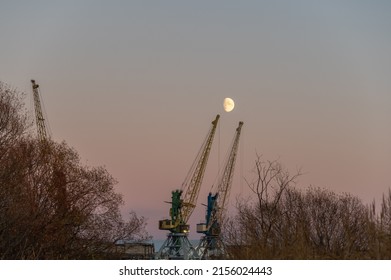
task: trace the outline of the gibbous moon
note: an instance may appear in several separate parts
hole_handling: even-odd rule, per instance
[[[235,105],[233,100],[230,98],[225,98],[223,104],[224,110],[227,112],[229,112],[233,110]]]

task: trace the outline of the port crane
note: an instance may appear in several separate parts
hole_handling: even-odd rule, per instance
[[[213,121],[210,129],[198,153],[196,158],[185,179],[180,190],[176,190],[172,191],[171,203],[170,213],[170,219],[160,220],[159,223],[159,230],[169,230],[167,238],[156,255],[156,259],[198,259],[199,257],[195,249],[188,239],[189,228],[188,221],[196,205],[197,200],[207,163],[218,122],[220,117],[218,114]]]
[[[36,120],[37,132],[38,138],[41,142],[45,142],[48,138],[49,132],[48,134],[47,129],[45,124],[45,120],[43,116],[39,91],[39,85],[33,79],[31,80],[32,86],[35,112]]]
[[[50,134],[46,126],[41,104],[41,96],[39,93],[39,86],[33,78],[31,81],[34,101],[34,105],[38,138],[41,144],[41,150],[45,156],[50,155],[53,151],[53,146],[49,145],[50,139]],[[58,163],[53,165],[52,184],[56,187],[54,196],[56,201],[57,207],[57,211],[60,215],[66,211],[66,197],[67,193],[66,186],[66,176],[63,170],[59,168]],[[49,159],[44,159],[47,164],[47,160]]]
[[[215,194],[209,193],[207,200],[206,219],[205,223],[197,224],[197,232],[203,234],[197,247],[197,255],[202,259],[219,259],[224,258],[224,247],[221,240],[221,224],[226,205],[228,200],[233,178],[234,170],[238,149],[241,130],[243,122],[240,122],[236,130],[232,143],[229,155],[224,166],[225,166],[217,185],[217,190]]]

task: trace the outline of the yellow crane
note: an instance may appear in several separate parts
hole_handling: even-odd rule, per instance
[[[172,196],[170,212],[170,219],[159,220],[159,230],[166,230],[170,231],[166,240],[156,255],[156,258],[161,259],[189,259],[198,258],[197,253],[187,238],[189,231],[188,221],[196,205],[197,200],[210,152],[216,129],[220,117],[218,114],[213,121],[210,129],[198,153],[196,158],[185,179],[180,190],[172,191]]]
[[[222,245],[220,233],[221,233],[221,224],[232,184],[236,159],[238,151],[239,141],[243,122],[240,121],[235,133],[228,158],[227,158],[224,169],[218,181],[217,190],[215,194],[209,193],[207,203],[206,218],[206,222],[204,223],[197,224],[197,232],[204,234],[200,240],[200,242],[197,248],[197,253],[201,259],[224,258],[224,246]]]

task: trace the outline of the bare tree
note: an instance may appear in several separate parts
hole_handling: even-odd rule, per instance
[[[116,180],[102,167],[89,167],[81,164],[78,153],[64,142],[58,143],[48,140],[43,144],[30,134],[26,133],[27,119],[23,113],[23,108],[20,98],[11,94],[18,94],[0,86],[0,106],[6,110],[0,111],[0,128],[2,156],[0,158],[0,258],[7,259],[74,259],[107,258],[108,249],[117,241],[121,239],[144,240],[150,238],[145,230],[145,219],[132,212],[126,221],[120,213],[120,207],[123,203],[122,196],[114,191]]]
[[[251,181],[247,181],[248,186],[255,196],[255,199],[239,199],[237,202],[237,216],[229,222],[225,232],[227,245],[235,252],[231,252],[234,258],[271,258],[277,254],[281,249],[281,240],[283,233],[286,229],[281,222],[281,218],[288,214],[284,208],[284,202],[287,196],[287,191],[294,188],[297,179],[301,174],[300,170],[292,176],[278,161],[263,161],[261,156],[257,155],[254,172],[256,177]],[[294,194],[290,193],[291,197],[294,198]],[[232,239],[233,235],[236,238]],[[234,232],[238,234],[231,234]],[[240,249],[248,248],[244,250]]]
[[[6,84],[0,81],[0,161],[7,153],[7,148],[13,144],[24,135],[31,123],[29,125],[27,115],[24,111],[23,102],[23,95],[17,91]]]
[[[297,179],[301,174],[300,170],[292,176],[276,161],[262,161],[258,155],[255,162],[255,179],[247,183],[254,195],[248,199],[238,198],[237,203],[237,214],[230,218],[224,229],[224,239],[232,258],[237,259],[364,259],[377,258],[381,255],[386,256],[386,251],[376,255],[373,248],[379,248],[376,243],[383,244],[382,248],[387,248],[384,244],[388,242],[389,235],[385,234],[389,228],[390,199],[383,199],[382,212],[380,222],[382,229],[377,226],[376,215],[356,197],[349,194],[343,194],[339,195],[329,190],[311,187],[306,190],[299,190],[295,187]],[[379,236],[386,236],[380,240]]]
[[[391,259],[391,189],[389,189],[387,195],[383,194],[381,205],[380,214],[376,217],[377,229],[377,251],[380,258],[385,259]]]
[[[309,188],[305,195],[307,214],[310,226],[310,243],[314,253],[313,258],[332,259],[351,259],[370,258],[370,226],[371,221],[368,218],[369,212],[369,208],[363,204],[361,200],[349,194],[338,195],[331,191],[325,189],[315,188]]]

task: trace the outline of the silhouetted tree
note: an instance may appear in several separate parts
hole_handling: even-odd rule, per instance
[[[28,118],[23,106],[23,95],[0,81],[0,160],[7,155],[8,146],[9,147],[16,144],[17,140],[24,136],[28,128],[31,124],[28,123]]]
[[[378,235],[377,244],[377,251],[379,258],[384,259],[391,259],[391,190],[390,188],[387,194],[383,194],[380,212],[379,216],[376,217],[377,227],[377,237]]]
[[[225,234],[226,247],[235,250],[231,254],[233,258],[247,259],[272,258],[281,251],[282,242],[291,242],[285,238],[284,231],[288,230],[282,222],[287,213],[284,207],[287,191],[294,188],[297,178],[301,175],[300,171],[293,175],[289,174],[278,161],[263,161],[261,157],[257,155],[254,172],[255,177],[252,181],[248,182],[248,186],[255,196],[251,199],[239,199],[237,202],[237,216],[227,223]],[[294,194],[290,193],[293,199]],[[247,248],[242,251],[241,248]]]
[[[306,190],[298,190],[295,186],[297,178],[301,175],[300,171],[291,176],[277,161],[263,161],[258,155],[255,162],[255,179],[247,184],[254,195],[248,199],[238,198],[237,203],[237,214],[229,219],[224,228],[224,241],[231,258],[236,259],[367,259],[390,258],[391,230],[391,191],[388,197],[383,199],[380,217],[375,213],[374,206],[369,207],[363,204],[361,200],[349,194],[337,194],[329,190],[311,187]]]
[[[81,164],[78,153],[64,142],[58,143],[48,140],[43,143],[28,133],[28,119],[23,112],[23,104],[17,92],[12,90],[0,83],[0,194],[0,259],[76,259],[107,258],[110,247],[117,241],[121,239],[134,240],[145,240],[150,238],[145,230],[145,219],[131,212],[128,220],[124,220],[120,213],[120,207],[123,202],[121,195],[116,193],[114,187],[117,181],[102,167],[89,167]]]

